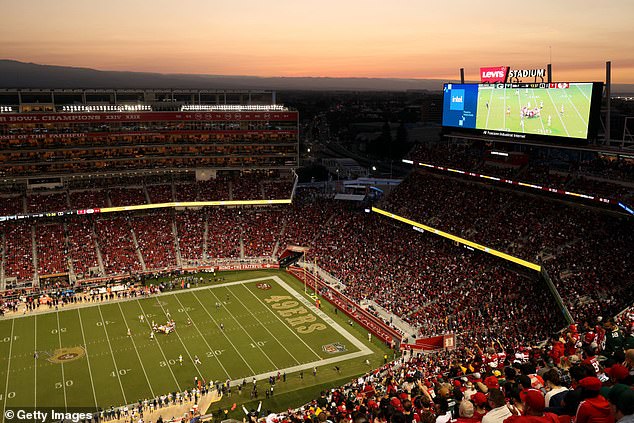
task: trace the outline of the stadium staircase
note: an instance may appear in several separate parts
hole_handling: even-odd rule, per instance
[[[142,187],[145,199],[147,204],[151,204],[152,202],[152,200],[150,198],[145,181],[142,183]]]
[[[244,243],[242,236],[240,239],[240,259],[244,259],[245,258],[245,254]]]
[[[204,222],[203,237],[203,242],[202,259],[204,260],[208,260],[209,258],[207,254],[208,247],[207,244],[207,239],[209,230],[208,219],[206,215],[205,216]]]
[[[0,254],[1,254],[0,275],[0,290],[4,290],[6,289],[5,278],[5,253],[6,249],[5,240],[5,236],[3,233],[0,239],[1,243]]]
[[[37,245],[36,238],[36,232],[35,225],[31,225],[32,243],[32,261],[33,265],[34,273],[33,281],[35,286],[39,287],[39,278],[37,269],[38,269]]]
[[[227,186],[228,184],[229,196],[229,200],[233,200],[233,185],[232,181],[228,181]]]
[[[95,240],[95,245],[97,261],[99,269],[101,275],[105,275],[105,269],[102,256],[97,238],[98,238],[95,231],[94,226],[94,221],[91,226],[91,230]]]
[[[418,328],[415,327],[406,322],[394,314],[385,309],[372,300],[367,300],[367,303],[373,307],[376,312],[383,320],[388,321],[405,335],[405,337],[415,337],[418,333]]]
[[[130,226],[129,230],[132,236],[132,239],[139,262],[141,265],[143,271],[147,271],[147,270],[143,257],[141,253],[141,250],[139,245],[135,234],[133,229]]]
[[[70,252],[70,247],[69,249],[70,243],[68,237],[68,230],[67,223],[63,221],[64,239],[64,245],[67,252],[66,256],[67,266],[69,274],[69,280],[74,283],[77,279],[75,272],[73,263]]]
[[[174,182],[172,180],[170,183],[172,193],[172,197],[175,202],[177,198],[176,191],[176,187]]]
[[[182,267],[183,263],[182,262],[182,258],[179,244],[178,240],[179,240],[175,217],[171,223],[172,228],[172,232],[175,251],[175,255],[176,261],[177,266]]]
[[[277,257],[277,253],[280,247],[279,240],[282,239],[284,233],[286,228],[287,221],[283,219],[282,226],[282,227],[277,237],[276,241],[274,245],[273,251],[271,255],[273,257]]]

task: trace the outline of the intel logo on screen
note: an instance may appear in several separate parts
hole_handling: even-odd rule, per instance
[[[451,110],[464,110],[464,90],[462,89],[456,89],[451,91],[450,111]]]

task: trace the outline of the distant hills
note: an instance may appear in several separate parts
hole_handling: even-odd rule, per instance
[[[178,74],[114,71],[103,71],[87,68],[45,65],[8,60],[0,60],[0,88],[85,88],[178,89],[211,89],[262,90],[293,91],[297,90],[320,91],[402,91],[413,90],[440,91],[444,80],[426,79],[376,78],[287,77],[267,77],[245,76]],[[634,84],[613,84],[612,89],[613,93],[634,93]]]
[[[8,60],[0,60],[0,88],[92,88],[179,89],[230,89],[243,90],[247,89],[260,90],[369,91],[395,91],[418,90],[441,91],[443,80],[372,78],[287,77],[266,77],[244,76],[176,74],[114,71],[103,71],[87,68],[44,65]]]

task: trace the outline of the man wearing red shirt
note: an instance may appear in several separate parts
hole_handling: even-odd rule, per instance
[[[575,423],[614,423],[614,418],[611,412],[610,406],[607,400],[599,394],[602,385],[599,379],[595,377],[587,377],[580,380],[578,385],[582,390],[582,401],[578,407],[575,419]]]

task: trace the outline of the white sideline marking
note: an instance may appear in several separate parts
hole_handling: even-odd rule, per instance
[[[4,418],[5,414],[7,398],[8,395],[9,377],[12,349],[13,340],[14,332],[14,326],[15,322],[13,319],[11,327],[11,339],[8,357],[7,372],[6,378],[5,389],[3,399],[4,397],[3,406],[3,410],[2,417]]]
[[[106,335],[107,341],[110,349],[111,355],[112,360],[115,367],[115,369],[119,383],[122,394],[124,399],[124,403],[128,404],[127,403],[127,400],[122,384],[119,373],[119,370],[115,360],[115,358],[111,343],[108,334],[105,322],[103,318],[102,309],[101,311],[101,307],[99,304],[98,308],[102,323],[102,326]]]
[[[153,397],[156,397],[150,382],[144,366],[142,361],[141,360],[138,349],[137,348],[133,336],[128,337],[131,339],[132,343],[138,359],[140,363],[147,382]],[[118,307],[122,316],[122,317],[127,329],[129,329],[129,327],[124,314],[120,303],[118,303]]]
[[[37,358],[36,360],[35,355],[37,352],[37,316],[35,316],[34,323],[34,408],[37,408]],[[5,389],[5,393],[6,395],[6,391]]]
[[[373,354],[372,350],[370,349],[357,338],[328,316],[320,309],[311,310],[359,349],[364,355]],[[270,278],[273,279],[307,307],[313,306],[308,300],[288,285],[287,283],[277,276]],[[358,353],[352,353],[342,357],[351,356],[357,354]],[[331,359],[326,359],[327,361]]]

